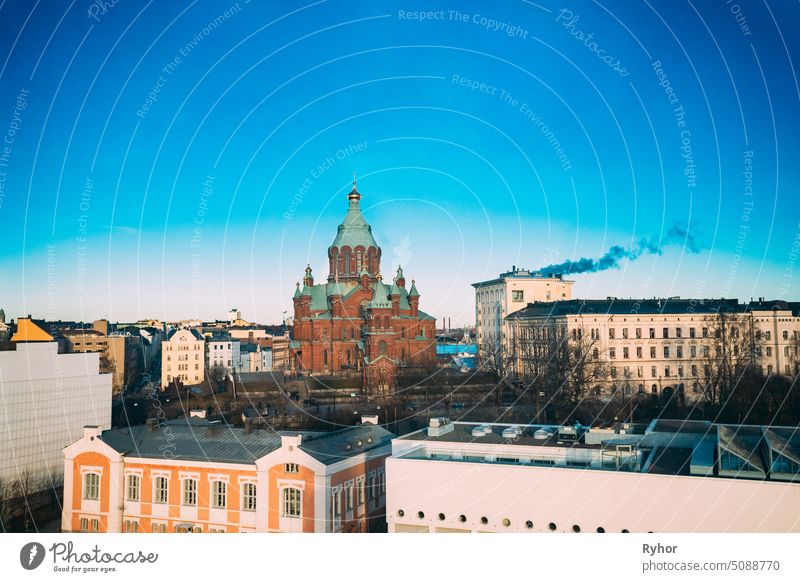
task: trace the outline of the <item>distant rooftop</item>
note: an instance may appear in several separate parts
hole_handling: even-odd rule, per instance
[[[476,288],[495,284],[507,279],[536,279],[563,280],[563,275],[559,274],[548,275],[544,275],[539,272],[526,269],[517,268],[515,265],[510,271],[499,274],[497,278],[472,284],[472,286]]]

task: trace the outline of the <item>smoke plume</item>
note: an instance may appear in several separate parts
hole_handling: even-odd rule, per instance
[[[567,260],[561,263],[548,265],[536,271],[544,276],[577,274],[589,272],[594,272],[620,268],[620,261],[624,260],[633,261],[647,254],[661,254],[663,247],[681,245],[688,253],[697,254],[701,249],[694,233],[679,223],[674,223],[660,239],[654,238],[643,238],[627,249],[619,245],[611,246],[600,258],[582,258],[575,260]]]

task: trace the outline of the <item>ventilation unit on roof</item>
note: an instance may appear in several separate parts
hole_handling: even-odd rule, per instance
[[[522,429],[517,425],[516,425],[506,428],[502,432],[502,437],[509,439],[515,439],[519,438],[522,434]]]
[[[492,433],[492,428],[488,425],[481,425],[472,429],[471,434],[474,437],[480,437],[488,435]]]
[[[430,419],[427,434],[430,436],[440,436],[453,431],[454,426],[447,417],[435,417]]]
[[[552,433],[542,428],[540,428],[534,432],[533,437],[536,440],[547,440],[552,434]]]

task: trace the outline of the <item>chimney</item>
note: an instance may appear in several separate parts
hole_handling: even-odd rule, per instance
[[[213,421],[208,424],[207,431],[207,437],[211,438],[217,435],[221,426],[221,421]]]
[[[158,427],[158,420],[155,418],[148,418],[146,421],[146,426],[147,432],[154,432]]]
[[[83,429],[84,438],[88,438],[89,440],[93,440],[101,435],[101,430],[99,426],[93,425],[85,425]]]

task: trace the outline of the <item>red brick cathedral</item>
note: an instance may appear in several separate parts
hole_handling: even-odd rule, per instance
[[[373,392],[387,390],[394,386],[397,367],[427,365],[435,363],[435,318],[419,310],[419,294],[413,280],[408,291],[402,268],[398,268],[392,284],[383,283],[380,266],[382,252],[362,214],[359,195],[354,180],[353,189],[348,195],[349,207],[335,238],[328,250],[329,272],[326,283],[316,284],[310,266],[306,268],[302,289],[299,282],[294,295],[294,340],[292,344],[298,370],[318,374],[335,374],[347,371],[360,371],[366,386]]]

